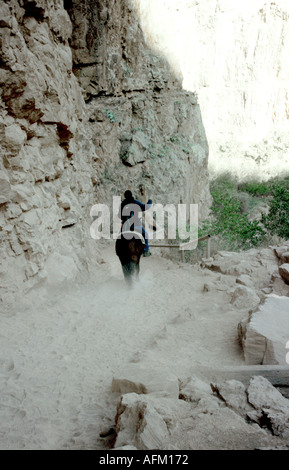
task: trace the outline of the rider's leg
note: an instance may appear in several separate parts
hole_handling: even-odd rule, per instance
[[[149,250],[149,246],[148,235],[145,229],[144,228],[143,226],[142,229],[142,236],[144,237],[145,241],[145,245],[144,252],[148,252]]]

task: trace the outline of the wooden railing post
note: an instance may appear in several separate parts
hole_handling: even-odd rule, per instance
[[[206,249],[206,258],[210,258],[211,254],[211,243],[210,236],[209,234],[194,240],[192,240],[188,242],[172,245],[174,244],[150,244],[150,247],[155,248],[159,247],[159,248],[163,247],[170,248],[177,248],[181,251],[180,255],[181,259],[181,262],[184,262],[184,247],[196,242],[203,241],[207,240],[205,241],[207,242]]]
[[[211,242],[210,235],[208,235],[206,249],[206,257],[207,259],[210,258],[211,250]]]

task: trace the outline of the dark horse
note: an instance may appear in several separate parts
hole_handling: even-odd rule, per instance
[[[144,245],[144,240],[141,234],[137,232],[121,232],[116,241],[115,249],[117,256],[118,256],[122,266],[124,276],[127,282],[131,283],[134,277],[138,278],[139,272],[139,268],[140,258],[144,251],[145,243]]]

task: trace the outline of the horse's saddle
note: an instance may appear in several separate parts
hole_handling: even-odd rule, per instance
[[[141,233],[136,231],[123,231],[119,233],[117,238],[119,238],[123,237],[128,240],[130,240],[134,238],[140,239],[145,246],[145,240]]]

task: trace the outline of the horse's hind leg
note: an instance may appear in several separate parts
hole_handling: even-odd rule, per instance
[[[128,263],[123,265],[122,264],[122,268],[125,280],[130,284],[132,283],[132,278],[134,270],[134,264],[131,262]]]
[[[140,269],[139,261],[135,266],[135,268],[136,278],[139,279],[139,275]]]

